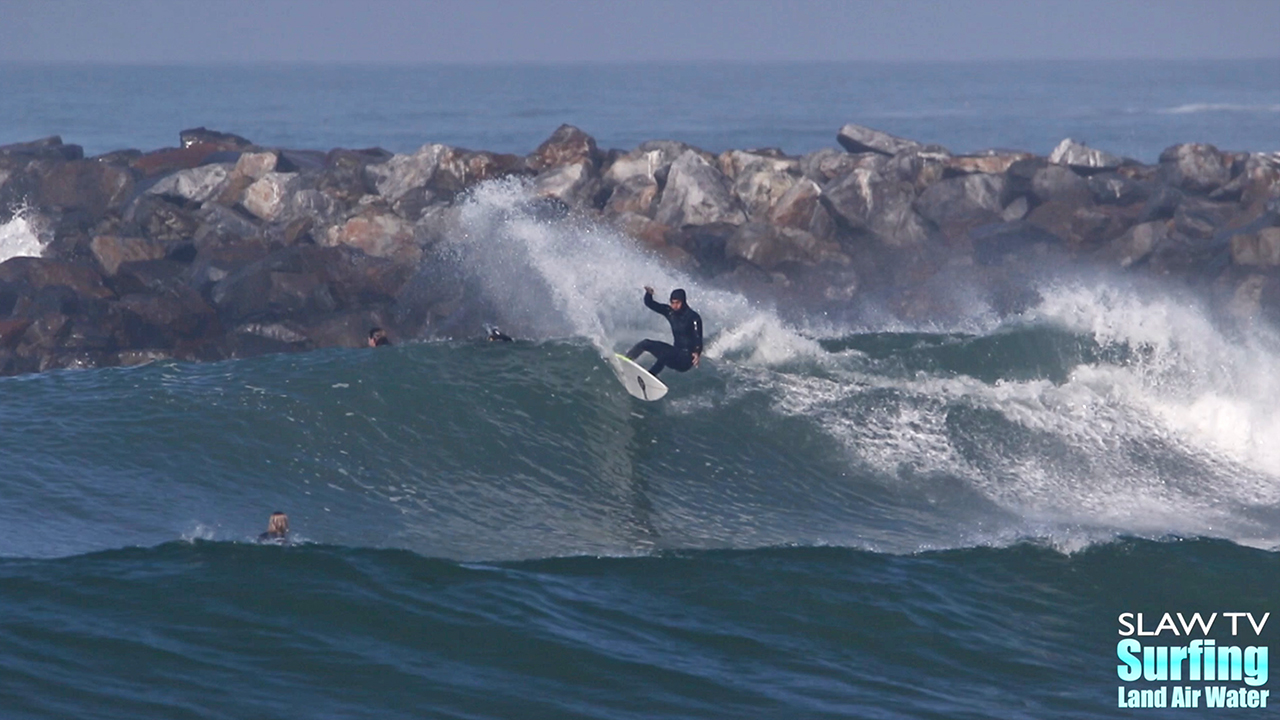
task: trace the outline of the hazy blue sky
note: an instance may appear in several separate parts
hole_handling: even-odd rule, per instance
[[[0,61],[188,63],[257,62],[440,62],[463,63],[680,61],[701,60],[768,61],[1179,58],[1280,57],[1280,0],[835,0],[113,0],[0,0]]]

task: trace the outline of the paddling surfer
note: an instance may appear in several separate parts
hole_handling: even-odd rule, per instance
[[[656,376],[667,366],[681,373],[698,366],[703,347],[702,322],[699,314],[688,307],[686,293],[682,288],[671,291],[668,304],[657,303],[653,298],[654,288],[645,285],[644,303],[649,309],[662,315],[669,321],[673,335],[673,344],[650,339],[641,340],[626,353],[626,357],[634,361],[644,352],[648,352],[658,360],[648,371]]]
[[[280,511],[275,511],[270,515],[267,531],[259,535],[258,542],[263,543],[287,543],[288,539],[289,525],[287,515]]]

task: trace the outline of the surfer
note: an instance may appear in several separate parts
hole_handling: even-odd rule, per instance
[[[374,327],[369,331],[368,342],[368,347],[373,347],[390,346],[391,343],[385,331],[379,327]]]
[[[648,371],[656,377],[667,365],[681,373],[698,366],[703,347],[702,322],[699,314],[687,306],[686,292],[682,289],[676,289],[671,292],[668,304],[657,303],[653,298],[654,288],[645,285],[644,304],[650,309],[666,317],[672,329],[674,345],[650,339],[640,341],[626,353],[626,357],[634,361],[644,352],[648,352],[658,360]]]
[[[274,511],[269,518],[269,522],[267,531],[259,535],[258,540],[261,543],[265,542],[286,543],[289,530],[287,515],[280,511]]]

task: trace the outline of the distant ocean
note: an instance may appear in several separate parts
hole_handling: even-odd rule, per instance
[[[997,314],[974,288],[951,287],[956,314],[906,323],[872,307],[838,318],[773,306],[668,268],[607,229],[524,216],[520,188],[496,183],[467,199],[452,247],[522,335],[511,345],[459,339],[200,364],[167,363],[0,378],[0,719],[373,718],[962,718],[1267,717],[1275,711],[1246,705],[1271,687],[1266,654],[1280,635],[1280,337],[1264,326],[1242,335],[1179,290],[1102,278],[1039,281],[1040,302],[1018,315]],[[1236,150],[1280,150],[1280,62],[1069,63],[1065,64],[465,68],[245,67],[232,68],[0,67],[0,144],[55,134],[91,153],[176,144],[178,130],[200,124],[280,147],[413,149],[428,141],[525,154],[565,121],[580,126],[608,148],[673,137],[713,150],[774,145],[794,154],[831,146],[842,123],[855,122],[963,152],[998,146],[1046,153],[1066,135],[1149,163],[1174,142],[1201,141]],[[601,355],[667,329],[640,305],[639,285],[683,286],[708,327],[704,367],[663,376],[673,390],[663,402],[643,403],[623,394]],[[1211,614],[1225,674],[1125,679],[1124,613],[1147,632]],[[272,510],[288,512],[296,542],[285,547],[254,544]],[[1186,648],[1206,634],[1132,635],[1141,645]],[[1206,709],[1213,688],[1240,692],[1243,709]],[[1123,709],[1124,702],[1186,702],[1199,690],[1196,708]]]

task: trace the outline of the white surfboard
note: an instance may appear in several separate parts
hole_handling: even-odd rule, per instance
[[[618,353],[613,357],[612,364],[614,371],[628,393],[639,399],[649,401],[655,401],[662,398],[668,391],[668,387],[644,368],[622,354]]]

